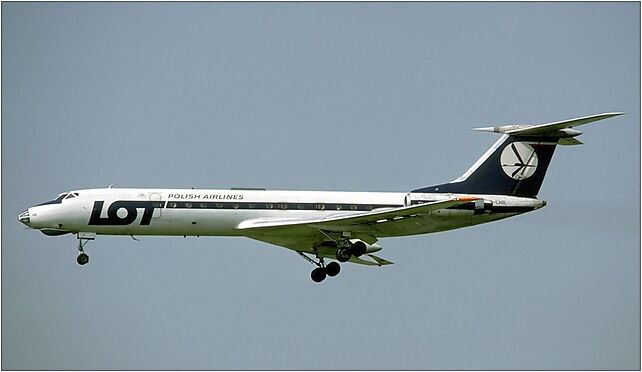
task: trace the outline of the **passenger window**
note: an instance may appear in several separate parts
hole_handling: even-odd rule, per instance
[[[273,204],[267,203],[266,202],[266,207],[267,209],[271,209],[273,208]]]
[[[357,210],[357,205],[351,205],[351,210]]]
[[[319,210],[323,210],[325,209],[325,205],[323,204],[316,204],[316,208]]]
[[[286,210],[288,206],[287,203],[281,203],[280,206],[281,209]]]
[[[185,203],[185,207],[187,208],[191,208],[192,206],[192,204],[190,203]]]
[[[216,207],[219,208],[223,208],[223,204],[221,203],[216,203]]]

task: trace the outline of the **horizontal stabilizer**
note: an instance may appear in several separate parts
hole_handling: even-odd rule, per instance
[[[542,136],[553,135],[557,137],[573,137],[582,133],[573,129],[569,129],[574,127],[605,119],[625,114],[621,112],[613,112],[594,115],[545,124],[533,125],[520,125],[522,124],[477,128],[473,130],[524,136]]]

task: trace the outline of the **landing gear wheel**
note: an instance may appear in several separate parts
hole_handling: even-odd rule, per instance
[[[350,249],[351,248],[338,248],[336,252],[336,259],[340,262],[346,262],[350,259],[352,255]]]
[[[328,276],[333,277],[339,274],[341,268],[339,264],[335,262],[330,262],[325,268],[325,272]]]
[[[365,243],[361,241],[356,241],[350,248],[352,255],[358,257],[366,253],[367,249],[367,247]]]
[[[318,283],[322,281],[326,278],[326,272],[323,268],[319,267],[316,267],[311,273],[311,277],[313,281]]]
[[[89,261],[89,257],[87,254],[83,253],[81,253],[77,258],[77,263],[80,265],[84,265],[88,263]]]

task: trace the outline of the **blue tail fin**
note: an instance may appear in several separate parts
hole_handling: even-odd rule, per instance
[[[414,193],[426,193],[443,192],[518,196],[527,197],[536,197],[540,189],[555,149],[557,145],[573,145],[582,144],[575,137],[582,133],[572,127],[619,115],[623,113],[607,113],[541,125],[511,125],[476,129],[504,134],[467,172],[453,182],[413,190]]]

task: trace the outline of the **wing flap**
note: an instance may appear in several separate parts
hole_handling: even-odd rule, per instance
[[[560,138],[558,142],[559,145],[581,145],[584,143],[574,138]]]
[[[349,262],[369,266],[381,266],[390,265],[394,263],[387,260],[371,254],[367,254],[359,257],[354,257],[354,256],[350,258]]]

